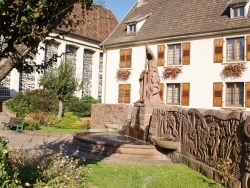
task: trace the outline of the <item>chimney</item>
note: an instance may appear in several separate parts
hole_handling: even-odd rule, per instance
[[[144,0],[137,0],[137,7],[140,7],[143,3]]]

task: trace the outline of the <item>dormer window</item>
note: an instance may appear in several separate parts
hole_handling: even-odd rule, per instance
[[[249,9],[249,7],[250,1],[246,0],[240,0],[242,1],[236,0],[232,0],[229,2],[230,14],[230,18],[236,19],[239,18],[243,18],[247,16]]]
[[[142,16],[139,15],[125,22],[126,25],[127,23],[127,34],[136,34],[138,31],[139,33],[139,31],[147,19],[151,14],[146,14],[148,15]]]
[[[233,8],[233,16],[234,18],[239,17],[244,17],[244,6],[240,6],[242,7],[237,7]]]
[[[127,27],[129,27],[129,29],[128,33],[136,33],[136,23],[132,24],[131,24]]]

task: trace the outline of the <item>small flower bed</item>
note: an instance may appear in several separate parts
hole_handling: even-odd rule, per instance
[[[118,68],[117,75],[116,76],[118,80],[127,80],[129,77],[131,73],[129,70],[119,69]]]
[[[177,77],[181,72],[182,74],[182,72],[181,68],[177,67],[168,67],[164,69],[163,74],[164,78],[166,79],[170,78],[173,79]]]
[[[238,77],[242,76],[243,73],[247,68],[244,63],[232,63],[225,65],[223,69],[222,74],[227,77]]]

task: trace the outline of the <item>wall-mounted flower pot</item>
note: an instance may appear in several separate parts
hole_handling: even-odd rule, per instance
[[[155,145],[161,148],[170,149],[171,149],[175,150],[179,147],[180,143],[179,141],[173,141],[168,139],[164,137],[157,137],[159,138],[154,138]]]

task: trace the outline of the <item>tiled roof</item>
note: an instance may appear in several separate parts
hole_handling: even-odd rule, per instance
[[[227,3],[234,5],[232,4],[239,4],[246,3],[250,0],[232,0]]]
[[[127,15],[109,37],[100,45],[113,45],[145,41],[160,39],[167,39],[173,37],[187,36],[194,34],[204,34],[214,32],[233,31],[244,28],[250,28],[250,21],[249,12],[247,18],[235,19],[231,19],[229,14],[230,12],[228,0],[190,0],[186,1],[180,0],[144,0],[144,3],[138,7],[135,4]],[[139,32],[133,35],[128,35],[126,31],[126,22],[140,15],[144,15],[152,13],[147,19],[141,28]]]
[[[87,38],[102,42],[106,39],[119,23],[117,19],[112,12],[107,8],[98,6],[88,11],[87,15],[87,21],[83,22],[80,22],[76,29],[75,34],[80,35]],[[74,7],[72,15],[77,15],[80,17],[77,19],[83,20],[83,16],[81,16],[82,12],[81,5],[77,2]],[[66,30],[65,27],[60,27],[57,29]]]

